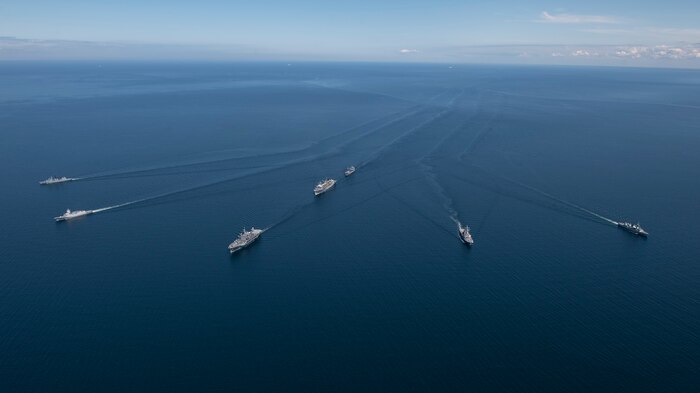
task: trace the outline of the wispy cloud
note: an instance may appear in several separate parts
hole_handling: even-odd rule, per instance
[[[661,45],[655,46],[638,46],[624,47],[618,48],[613,55],[620,58],[625,58],[638,59],[642,58],[659,59],[679,60],[696,59],[700,59],[700,46],[694,45],[679,46]]]
[[[659,44],[673,42],[683,42],[687,43],[696,42],[700,42],[700,29],[696,28],[667,28],[642,26],[637,28],[632,27],[625,29],[593,28],[580,29],[581,32],[599,35],[608,35],[616,41],[641,42],[648,44]]]
[[[583,58],[604,57],[609,59],[650,60],[700,60],[700,44],[688,44],[684,45],[663,45],[647,46],[641,45],[631,46],[627,45],[591,46],[576,49],[567,54],[560,52],[555,52],[551,53],[551,57],[576,57]]]
[[[404,48],[399,50],[399,53],[404,54],[416,53],[419,51],[416,49],[412,49]]]
[[[605,28],[589,28],[585,29],[578,30],[587,33],[599,34],[604,35],[612,35],[629,34],[633,34],[636,32],[631,29],[625,29]]]
[[[620,66],[639,66],[700,68],[700,44],[667,44],[665,45],[509,45],[487,46],[469,46],[445,48],[444,54],[456,60],[462,59],[466,61],[523,64],[599,65]]]
[[[621,19],[612,16],[600,15],[594,15],[572,14],[567,13],[551,14],[547,11],[543,11],[540,16],[537,22],[544,23],[571,24],[617,24],[622,23]]]
[[[599,53],[592,51],[584,49],[577,49],[571,53],[571,56],[578,57],[582,56],[585,57],[592,57],[599,56]]]

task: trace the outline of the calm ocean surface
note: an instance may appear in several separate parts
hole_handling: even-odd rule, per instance
[[[347,392],[385,391],[691,392],[700,384],[700,72],[687,70],[368,64],[258,64],[0,63],[0,157],[2,221],[0,228],[0,392],[100,391]],[[226,248],[243,226],[270,227],[254,245],[230,257]],[[640,239],[575,206],[613,220],[640,221],[651,237]],[[52,221],[66,209],[95,209],[136,202],[66,223]],[[459,242],[451,213],[471,227],[476,243],[472,250]],[[317,181],[327,176],[338,178],[336,189],[315,199],[311,190]],[[83,177],[79,182],[43,187],[36,183],[50,175]],[[359,167],[354,176],[344,179],[342,170],[351,163]]]

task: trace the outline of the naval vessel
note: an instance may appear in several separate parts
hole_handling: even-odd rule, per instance
[[[67,182],[77,180],[77,178],[70,178],[65,176],[61,177],[54,177],[52,176],[38,183],[41,185],[48,185]]]
[[[82,210],[72,211],[68,208],[64,214],[60,216],[54,217],[55,221],[59,222],[61,221],[65,221],[79,217],[85,216],[91,214],[92,214],[96,211],[92,210]]]
[[[318,183],[314,188],[314,192],[315,196],[317,196],[328,191],[336,184],[336,180],[332,179],[324,179],[324,180]]]
[[[626,222],[618,222],[617,224],[620,228],[629,232],[640,236],[646,237],[648,236],[648,232],[647,232],[643,229],[639,223],[635,224],[630,223]]]
[[[467,245],[471,247],[474,243],[474,241],[470,233],[470,228],[467,226],[463,227],[461,224],[457,224],[459,225],[459,237],[462,242]]]
[[[247,230],[244,228],[237,238],[228,246],[229,251],[232,254],[248,246],[259,238],[263,231],[263,230],[252,227],[251,230]]]

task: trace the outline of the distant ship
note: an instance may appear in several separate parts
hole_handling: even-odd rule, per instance
[[[474,243],[474,241],[469,231],[470,230],[468,226],[464,227],[460,224],[458,224],[459,226],[459,237],[462,242],[467,245],[471,247]]]
[[[353,166],[351,166],[345,169],[344,175],[347,177],[351,175],[355,172],[356,168]]]
[[[635,224],[633,224],[626,222],[618,222],[617,224],[620,228],[629,232],[640,236],[646,237],[648,236],[648,232],[647,232],[643,229],[639,223]]]
[[[94,210],[84,210],[72,211],[68,208],[65,213],[62,215],[54,218],[57,222],[70,220],[71,219],[88,215],[94,213]]]
[[[55,177],[51,176],[45,180],[39,182],[40,185],[48,185],[67,182],[77,180],[77,178],[69,178],[64,176],[59,178],[60,177]]]
[[[336,180],[332,179],[325,179],[317,184],[314,188],[314,192],[315,196],[317,196],[328,191],[329,190],[336,184]]]
[[[245,229],[239,234],[238,238],[233,241],[228,247],[231,254],[232,254],[246,247],[255,241],[263,232],[263,230],[252,227],[251,230],[247,231]]]

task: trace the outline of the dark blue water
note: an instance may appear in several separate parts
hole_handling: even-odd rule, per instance
[[[0,390],[4,392],[91,391],[199,391],[282,392],[287,391],[690,392],[699,386],[700,347],[700,72],[683,70],[364,64],[94,64],[6,63],[0,65],[0,154],[2,222],[0,229]],[[271,227],[252,247],[230,257],[226,248],[243,226]],[[645,241],[571,205],[575,204],[612,220],[640,221],[651,234]],[[51,219],[66,209],[95,209],[141,201],[59,225]],[[471,226],[476,244],[471,250],[459,242],[451,215]],[[317,199],[311,194],[315,182],[328,175],[340,180],[336,189]],[[43,188],[36,183],[51,175],[84,177],[81,181]],[[342,178],[342,170],[351,163],[359,167],[354,177]]]

